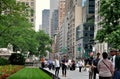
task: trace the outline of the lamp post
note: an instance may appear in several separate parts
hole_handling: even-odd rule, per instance
[[[78,44],[78,48],[79,56],[78,55],[79,59],[81,56],[80,52],[81,54],[81,43]]]

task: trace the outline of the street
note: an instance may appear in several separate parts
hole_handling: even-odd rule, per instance
[[[82,69],[82,72],[79,72],[78,69],[77,69],[73,71],[67,70],[67,76],[66,77],[62,77],[62,70],[60,69],[59,75],[60,79],[89,79],[89,76],[88,71],[83,71]],[[47,70],[52,73],[56,73],[55,72],[54,70],[49,70],[48,68],[44,68]],[[100,79],[98,77],[98,74],[96,79]]]

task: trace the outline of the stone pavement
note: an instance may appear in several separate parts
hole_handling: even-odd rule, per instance
[[[89,75],[88,77],[89,74],[88,71],[83,71],[82,69],[82,72],[79,72],[78,69],[77,69],[73,71],[67,70],[67,76],[66,77],[62,77],[62,70],[60,69],[59,75],[60,79],[89,79]],[[55,71],[54,70],[50,70],[47,68],[45,68],[45,69],[54,74],[55,74]],[[98,79],[98,74],[97,77],[96,79]]]

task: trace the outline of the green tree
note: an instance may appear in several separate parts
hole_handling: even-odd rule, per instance
[[[120,24],[119,26],[120,20],[120,5],[119,7],[120,3],[120,0],[100,0],[100,9],[99,13],[101,17],[102,15],[102,21],[98,24],[100,24],[101,27],[102,25],[102,29],[98,30],[96,38],[96,40],[100,40],[98,41],[102,43],[103,42],[109,42],[107,43],[111,45],[111,47],[115,48],[120,49],[120,40],[119,42],[120,36]]]
[[[16,0],[1,0],[0,3],[1,7],[0,8],[0,25],[2,29],[1,31],[0,29],[0,35],[1,37],[3,33],[4,34],[5,31],[12,27],[16,27],[15,26],[17,27],[18,25],[21,26],[26,26],[24,25],[28,24],[28,22],[26,23],[27,20],[26,17],[30,16],[28,15],[31,10],[27,5],[26,7],[24,3],[19,3],[21,2],[16,3]],[[21,23],[22,20],[23,23]]]
[[[31,9],[23,3],[16,3],[16,0],[1,0],[0,3],[1,7],[0,8],[0,47],[7,47],[8,43],[11,43],[13,45],[14,51],[18,51],[18,50],[22,52],[30,51],[31,54],[35,54],[37,55],[39,50],[40,54],[41,54],[45,55],[46,53],[45,52],[46,50],[51,51],[51,48],[49,46],[51,42],[51,41],[48,35],[46,34],[42,31],[36,32],[32,29],[32,25],[28,20],[26,17],[30,16],[29,15],[28,11],[29,12],[34,10]]]
[[[1,7],[0,8],[0,43],[1,41],[0,47],[7,47],[7,44],[12,42],[12,40],[14,43],[11,43],[15,46],[13,47],[18,47],[17,44],[14,44],[16,41],[13,40],[18,40],[17,39],[16,37],[20,37],[19,36],[22,32],[23,31],[31,27],[32,26],[31,23],[29,23],[26,17],[28,16],[28,13],[30,8],[23,3],[16,3],[16,0],[1,0],[0,3]],[[21,40],[20,38],[18,41]]]
[[[46,51],[52,52],[50,51],[52,51],[50,45],[52,41],[49,36],[50,35],[45,34],[43,30],[42,32],[40,29],[40,31],[36,33],[36,39],[37,39],[39,43],[38,50],[40,55],[42,56],[46,56]]]

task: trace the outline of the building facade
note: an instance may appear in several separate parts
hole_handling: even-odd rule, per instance
[[[44,30],[46,34],[49,34],[49,20],[50,10],[48,9],[44,9],[42,12],[42,30]]]
[[[66,4],[65,2],[66,6],[65,9],[66,7],[65,12],[65,16],[67,16],[68,29],[67,36],[67,52],[71,58],[77,59],[76,58],[76,29],[75,29],[81,22],[82,24],[82,15],[81,17],[82,13],[82,10],[81,12],[82,8],[81,6],[82,4],[82,0],[66,0]]]
[[[29,17],[28,18],[31,23],[32,23],[33,29],[35,29],[35,18],[36,20],[35,16],[35,12],[36,8],[35,10],[36,4],[35,0],[16,0],[17,2],[21,2],[25,3],[25,5],[30,7],[32,11],[32,12],[29,13]]]
[[[58,13],[59,11],[58,15],[59,13],[58,20],[58,30],[60,30],[62,22],[63,22],[65,14],[65,0],[59,0]]]
[[[94,39],[94,15],[95,9],[94,11],[95,7],[95,0],[86,0],[86,2],[84,2],[84,6],[82,3],[82,17],[83,15],[82,20],[82,24],[80,24],[80,25],[76,27],[76,52],[77,56],[76,54],[77,57],[75,58],[88,57],[90,52],[92,52],[93,47],[93,43],[90,41]]]
[[[67,55],[68,54],[67,51],[68,50],[67,47],[67,35],[68,29],[67,16],[65,16],[63,21],[61,25],[60,31],[59,34],[60,32],[59,37],[59,51],[61,55]]]
[[[52,34],[51,35],[52,31],[52,24],[53,20],[52,19],[54,18],[52,18],[54,11],[54,10],[58,9],[58,6],[59,0],[50,0],[50,12],[49,25],[49,34],[50,38]]]
[[[58,9],[54,10],[54,12],[52,13],[51,26],[51,38],[54,38],[54,36],[57,32],[58,24]]]
[[[58,26],[57,30],[56,39],[55,50],[57,53],[60,52],[61,48],[60,50],[61,46],[61,34],[62,30],[61,32],[62,28],[61,29],[63,21],[64,20],[65,12],[65,0],[59,0],[58,11]]]
[[[96,37],[97,31],[101,29],[102,27],[99,25],[98,24],[102,19],[98,12],[99,12],[100,8],[100,0],[95,0],[95,32],[94,33],[95,37],[94,38]],[[95,46],[94,44],[95,50],[95,52],[100,52],[100,53],[104,52],[108,52],[109,48],[108,50],[108,44],[104,42],[105,43],[100,43],[96,42]]]
[[[74,49],[76,49],[71,47],[74,47],[75,41],[75,26],[79,24],[80,22],[79,23],[80,16],[79,18],[80,11],[79,13],[80,9],[78,6],[78,3],[82,0],[60,0],[59,3],[60,1],[59,6],[59,20],[58,18],[59,23],[58,30],[59,28],[57,35],[57,43],[56,47],[58,48],[56,48],[58,52],[65,53],[67,54],[68,52],[70,56],[71,54],[71,58],[73,55],[75,58],[74,51],[75,53]],[[71,36],[68,36],[69,35]],[[71,39],[68,39],[69,38]]]
[[[92,23],[86,23],[88,22],[84,23],[80,25],[76,28],[76,40],[78,44],[77,45],[77,58],[88,57],[90,52],[92,52],[93,45],[92,42],[90,42],[94,37],[94,24]]]

